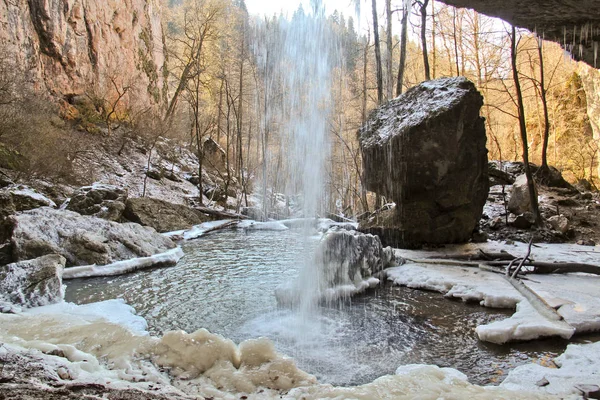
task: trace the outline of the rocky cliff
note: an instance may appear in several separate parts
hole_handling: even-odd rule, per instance
[[[67,99],[90,90],[91,85],[101,88],[109,87],[111,78],[116,79],[119,85],[130,85],[134,83],[141,89],[135,96],[144,103],[161,103],[165,57],[159,0],[2,0],[0,4],[0,53],[3,59],[13,61],[22,71],[23,75],[38,91]]]

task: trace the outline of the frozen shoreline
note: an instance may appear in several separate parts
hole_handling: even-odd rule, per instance
[[[581,390],[576,387],[593,388],[600,385],[600,343],[570,346],[555,362],[561,368],[548,368],[534,363],[515,368],[500,386],[482,387],[468,383],[457,370],[425,365],[399,366],[396,375],[383,376],[370,383],[355,387],[337,387],[318,383],[314,377],[298,369],[293,360],[276,353],[269,339],[248,340],[237,345],[229,340],[202,329],[194,333],[168,332],[161,338],[148,336],[146,320],[135,315],[135,310],[118,299],[80,306],[64,303],[31,309],[16,315],[0,314],[0,358],[21,357],[26,360],[33,358],[43,366],[44,378],[37,377],[27,384],[42,392],[50,387],[43,379],[64,384],[98,385],[107,389],[138,390],[142,394],[151,393],[177,399],[198,396],[232,399],[245,395],[250,399],[318,399],[325,398],[366,399],[437,398],[441,396],[482,399],[513,399],[580,398]],[[471,268],[408,264],[387,270],[389,278],[396,283],[416,288],[439,291],[450,297],[479,302],[488,307],[520,307],[512,318],[477,328],[480,336],[497,337],[499,341],[528,335],[560,334],[555,327],[543,325],[522,302],[522,297],[499,275]],[[568,276],[535,276],[536,282],[527,282],[553,305],[559,305],[567,320],[580,331],[598,330],[600,308],[595,302],[600,294],[600,278],[581,274],[572,274]],[[573,249],[565,246],[543,245],[543,255],[535,258],[541,260],[564,259]],[[420,258],[435,256],[436,252],[412,252],[396,250],[398,256]],[[476,248],[471,245],[444,248],[444,254],[463,252]],[[594,251],[578,261],[593,263],[600,259],[600,254]],[[506,246],[491,242],[484,250],[490,251]],[[519,255],[524,245],[517,244],[512,252]]]

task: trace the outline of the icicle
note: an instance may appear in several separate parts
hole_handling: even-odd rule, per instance
[[[577,27],[575,24],[573,31],[573,36],[572,47],[574,50],[576,43],[577,31]]]
[[[594,60],[594,67],[597,68],[597,64],[598,50],[598,42],[596,41],[593,42]]]
[[[579,59],[583,59],[583,45],[581,44],[579,44]]]
[[[564,37],[563,44],[566,49],[567,43],[567,30],[566,26],[563,26],[563,35]]]

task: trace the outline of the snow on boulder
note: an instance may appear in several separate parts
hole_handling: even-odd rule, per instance
[[[7,302],[18,306],[27,307],[35,307],[60,302],[64,296],[64,288],[62,284],[62,280],[63,270],[65,266],[65,258],[56,254],[51,254],[30,260],[9,264],[0,268],[0,302]]]
[[[313,259],[301,272],[297,280],[281,287],[276,290],[276,297],[279,304],[290,305],[312,303],[323,300],[332,301],[341,298],[347,298],[379,284],[380,280],[375,276],[394,262],[394,256],[391,248],[383,248],[378,237],[371,235],[336,227],[329,230],[324,236],[317,248]]]
[[[168,238],[159,234],[153,229],[133,223],[118,223],[65,210],[57,210],[49,208],[40,208],[9,217],[10,228],[10,238],[13,249],[13,258],[17,261],[32,259],[49,254],[59,254],[66,258],[66,266],[97,265],[111,264],[118,261],[142,257],[148,257],[176,247],[175,243]]]
[[[4,218],[17,212],[43,207],[56,207],[56,204],[51,200],[45,196],[26,186],[20,185],[13,185],[0,189],[0,219]]]
[[[488,193],[488,166],[484,120],[478,115],[484,100],[473,83],[462,77],[441,79],[422,83],[372,112],[366,123],[359,131],[359,141],[364,162],[364,179],[368,190],[381,194],[394,201],[398,205],[387,218],[367,220],[358,227],[361,231],[379,235],[384,244],[396,247],[416,247],[425,243],[458,243],[468,241],[482,214]]]
[[[71,198],[67,206],[68,210],[77,212],[83,215],[89,215],[113,221],[119,221],[125,208],[125,204],[128,194],[127,190],[113,185],[95,183],[91,186],[87,186],[77,189]]]

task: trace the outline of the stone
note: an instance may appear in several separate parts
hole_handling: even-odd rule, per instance
[[[152,179],[160,181],[163,177],[163,175],[161,171],[155,169],[151,169],[146,172],[147,177],[151,178]]]
[[[502,217],[494,217],[489,223],[489,228],[493,230],[498,230],[501,226],[503,224],[504,220]]]
[[[576,189],[581,192],[589,192],[593,190],[593,188],[591,184],[588,180],[584,179],[580,179],[576,182],[575,187]]]
[[[130,221],[154,228],[158,232],[170,232],[189,228],[212,219],[201,212],[190,207],[183,205],[175,204],[160,200],[147,197],[142,197],[138,198],[131,198],[127,201],[123,216]]]
[[[226,152],[217,142],[210,138],[207,138],[203,144],[203,150],[204,158],[203,165],[211,171],[226,171],[227,167],[226,156]]]
[[[102,184],[95,184],[91,186],[82,187],[76,190],[69,202],[67,208],[68,210],[77,212],[83,215],[89,215],[113,221],[119,221],[125,208],[125,204],[128,194],[127,190],[112,185]]]
[[[66,261],[64,257],[56,254],[51,254],[31,260],[22,261],[10,264],[0,268],[0,301],[6,301],[18,306],[27,307],[33,307],[56,303],[62,301],[64,297],[64,289],[62,283],[62,276]]]
[[[587,246],[595,246],[595,242],[593,240],[589,239],[581,239],[576,242],[578,245]]]
[[[417,247],[424,243],[436,244],[465,242],[469,240],[474,229],[481,217],[488,192],[488,166],[484,120],[478,115],[484,100],[471,81],[461,77],[441,79],[420,84],[371,113],[367,122],[359,131],[359,140],[364,162],[364,179],[367,189],[385,196],[398,205],[393,213],[384,218],[372,220],[360,226],[360,231],[378,234],[384,244],[400,247]]]
[[[530,229],[535,223],[535,217],[531,212],[528,212],[509,218],[509,225],[514,227],[518,229]]]
[[[2,50],[8,59],[14,60],[16,65],[23,66],[23,73],[36,89],[47,91],[47,95],[64,98],[66,104],[72,107],[81,107],[86,100],[84,95],[90,88],[92,77],[107,79],[117,77],[120,84],[124,85],[133,76],[141,88],[148,89],[135,92],[136,103],[144,108],[162,102],[161,96],[165,77],[161,71],[166,68],[163,28],[161,18],[161,8],[158,2],[142,0],[93,2],[66,0],[47,1],[43,0],[17,0],[8,2],[0,2],[0,41],[3,45]]]
[[[483,243],[487,242],[489,238],[488,234],[480,230],[478,230],[473,233],[471,241],[474,243]]]
[[[507,206],[508,210],[513,213],[517,215],[527,212],[531,212],[531,204],[528,186],[527,182],[527,178],[525,174],[524,174],[517,177],[512,187],[509,198]],[[537,197],[537,190],[536,195]]]
[[[16,212],[29,210],[40,207],[56,207],[56,204],[50,199],[31,188],[21,185],[11,185],[4,188],[0,189],[0,220]]]
[[[134,223],[118,223],[90,216],[85,216],[66,210],[57,210],[45,207],[28,211],[9,217],[10,229],[10,239],[13,249],[13,260],[18,261],[32,259],[49,254],[61,254],[66,260],[66,266],[99,265],[104,265],[133,258],[146,257],[164,252],[177,246],[170,239],[157,233],[154,229]]]
[[[555,231],[565,234],[567,233],[570,227],[570,224],[568,218],[561,214],[562,215],[559,215],[553,216],[547,219],[547,220]]]
[[[490,180],[489,186],[502,185],[512,185],[515,180],[514,176],[508,172],[498,168],[497,162],[491,162],[488,164],[489,182]]]

